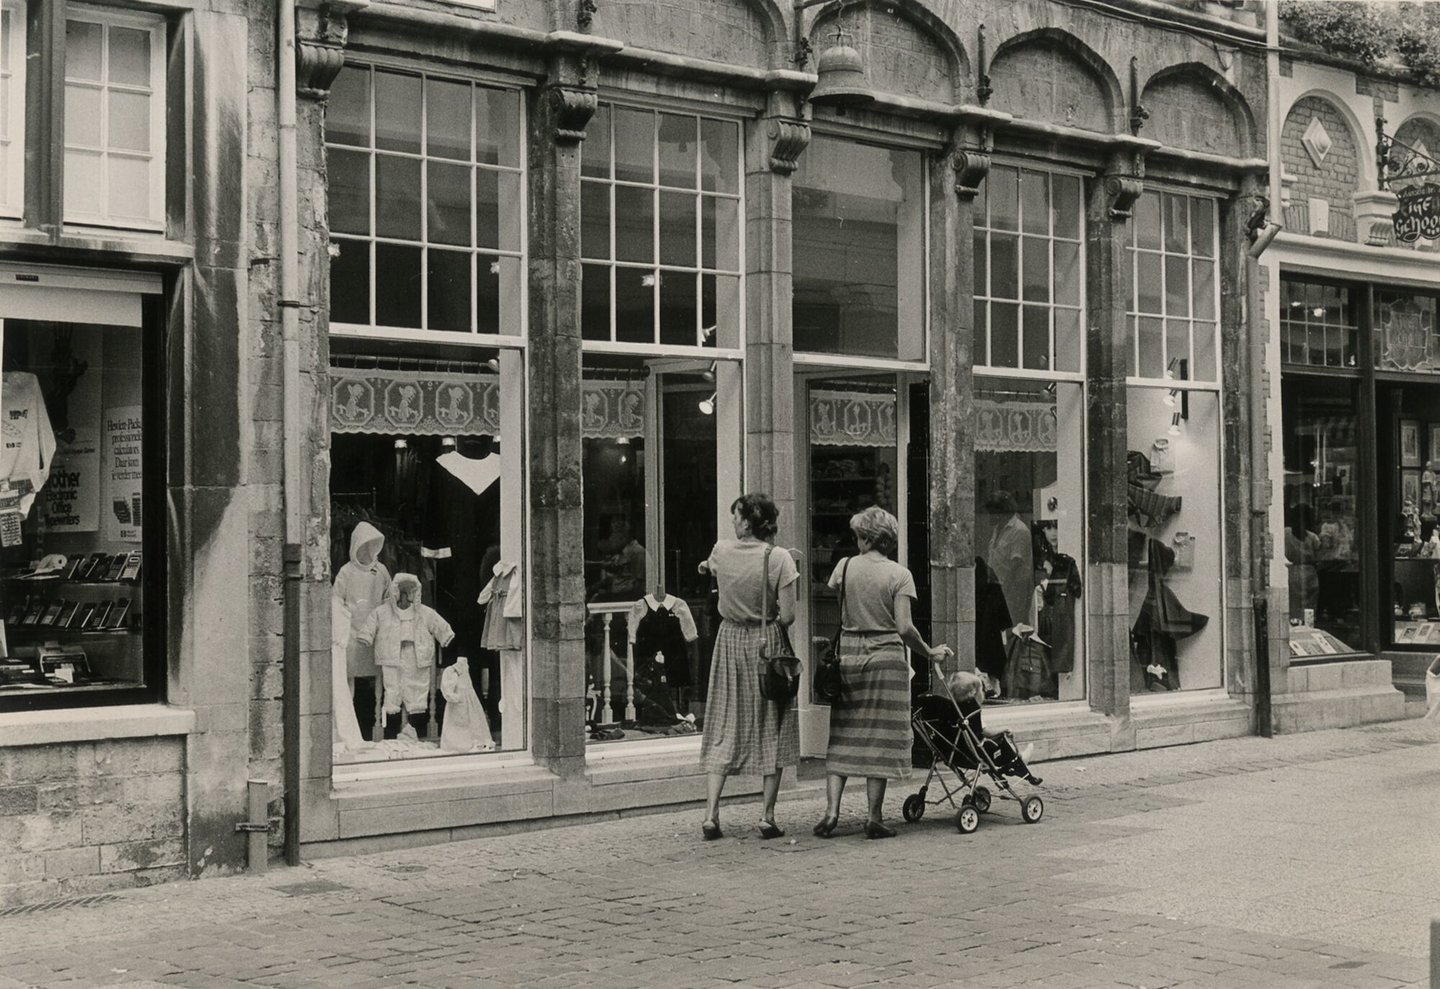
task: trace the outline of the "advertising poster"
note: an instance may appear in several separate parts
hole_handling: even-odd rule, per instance
[[[75,428],[73,441],[58,446],[53,457],[49,480],[42,493],[46,512],[46,524],[50,532],[95,532],[99,529],[100,469],[100,443],[94,427]]]
[[[105,502],[101,509],[103,538],[108,541],[140,542],[142,535],[142,406],[116,406],[105,411],[102,419],[104,431],[104,466],[107,483]]]

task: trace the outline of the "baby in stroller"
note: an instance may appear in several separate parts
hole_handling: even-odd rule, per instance
[[[1033,785],[1041,785],[1042,779],[1031,772],[1026,763],[1034,746],[1026,745],[1023,752],[1016,747],[1012,733],[1008,731],[986,733],[983,728],[981,710],[984,694],[984,680],[974,672],[959,671],[948,676],[945,681],[946,686],[976,737],[981,739],[985,753],[1000,772],[1023,779]]]

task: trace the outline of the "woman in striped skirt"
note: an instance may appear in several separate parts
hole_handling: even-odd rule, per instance
[[[782,770],[799,762],[798,720],[793,703],[781,704],[761,698],[759,687],[760,645],[765,640],[772,655],[784,648],[782,627],[788,627],[795,618],[797,567],[789,552],[772,546],[779,510],[766,494],[752,493],[741,496],[730,506],[736,539],[719,541],[699,569],[716,577],[722,621],[716,640],[709,682],[700,760],[707,777],[707,816],[701,827],[705,840],[720,838],[719,803],[727,775],[750,774],[763,776],[763,804],[759,832],[764,840],[784,835],[773,819]],[[770,619],[768,628],[761,625],[767,613]]]
[[[882,808],[888,780],[908,776],[911,758],[909,662],[906,646],[937,660],[953,654],[947,645],[928,646],[913,625],[911,611],[916,592],[912,573],[889,558],[898,544],[898,520],[880,507],[870,507],[852,517],[849,523],[861,553],[840,562],[828,584],[843,593],[840,657],[844,690],[832,706],[827,757],[827,812],[812,830],[817,837],[828,838],[836,827],[847,777],[865,776],[867,783],[868,815],[864,833],[870,839],[894,837],[896,831],[884,825]]]

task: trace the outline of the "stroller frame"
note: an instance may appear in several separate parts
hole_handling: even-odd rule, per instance
[[[957,701],[944,684],[944,675],[939,663],[932,660],[932,683],[941,687],[930,692],[934,697],[945,696],[957,714],[958,732],[953,744],[928,723],[918,707],[911,714],[912,727],[931,753],[930,768],[918,792],[906,798],[901,809],[905,820],[912,823],[922,819],[926,807],[947,803],[956,810],[956,827],[963,834],[973,833],[978,827],[980,814],[989,812],[992,802],[992,792],[980,782],[982,775],[997,787],[999,798],[1020,802],[1022,819],[1031,824],[1040,821],[1044,810],[1043,800],[1037,795],[1020,796],[1012,786],[1010,777],[1000,769],[971,725]],[[937,782],[944,794],[932,800],[926,798],[932,782]],[[946,768],[955,775],[956,785],[952,788],[945,778]],[[952,753],[959,753],[967,761],[973,761],[973,768],[964,765]]]

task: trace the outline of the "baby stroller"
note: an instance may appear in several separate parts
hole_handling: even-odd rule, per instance
[[[937,662],[932,673],[939,692],[920,696],[912,712],[912,725],[916,736],[931,753],[929,772],[918,793],[906,797],[901,809],[906,822],[920,821],[927,806],[945,801],[957,809],[956,824],[960,833],[971,834],[979,827],[979,815],[991,809],[991,790],[979,782],[983,774],[998,789],[1000,798],[1019,801],[1023,821],[1033,824],[1040,820],[1044,811],[1043,800],[1037,795],[1019,796],[1012,787],[1011,776],[1016,776],[1033,785],[1040,785],[1006,735],[987,738],[982,729],[979,702],[974,700],[959,701],[949,692]],[[937,780],[945,795],[927,802],[927,793],[932,782]],[[953,773],[958,785],[952,789],[945,779],[943,768]]]

